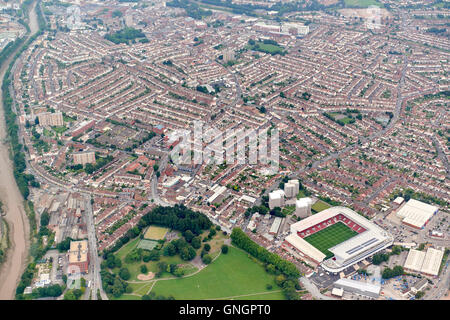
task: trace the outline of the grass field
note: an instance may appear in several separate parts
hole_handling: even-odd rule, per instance
[[[307,197],[307,196],[303,190],[299,190],[299,193],[297,195],[297,199],[298,199],[302,198]]]
[[[383,7],[383,5],[379,2],[375,0],[344,0],[346,6],[354,7],[365,8],[369,7],[371,5],[375,5],[381,7]]]
[[[296,209],[295,206],[288,205],[290,206],[286,206],[282,209],[282,213],[286,215],[288,215],[292,214],[295,210]]]
[[[166,234],[169,230],[169,229],[163,227],[151,226],[147,229],[147,230],[144,236],[144,239],[155,240],[163,240]]]
[[[119,258],[123,260],[127,254],[133,250],[137,245],[140,240],[140,238],[138,237],[133,240],[129,242],[119,249],[115,255]]]
[[[323,200],[319,200],[311,206],[312,213],[317,213],[326,209],[330,208],[331,206],[325,202],[321,201]]]
[[[336,223],[327,228],[317,232],[303,239],[308,242],[327,256],[327,259],[333,256],[333,255],[328,249],[332,247],[349,239],[358,234],[356,231],[354,231],[341,222]]]
[[[274,276],[269,274],[265,271],[263,266],[249,258],[246,253],[230,246],[228,254],[221,254],[215,261],[198,273],[193,276],[179,279],[165,280],[157,281],[152,290],[156,295],[173,296],[177,299],[192,299],[196,300],[209,299],[222,299],[220,298],[233,299],[245,295],[253,295],[241,298],[253,299],[283,299],[282,292],[271,292],[279,289],[275,283]],[[271,284],[273,287],[272,291],[266,289],[267,284]],[[268,292],[267,297],[262,297],[263,294]]]

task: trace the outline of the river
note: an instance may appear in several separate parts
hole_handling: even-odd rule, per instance
[[[9,144],[4,142],[7,137],[2,100],[2,94],[0,89],[0,194],[0,198],[3,203],[6,214],[5,218],[10,228],[9,236],[10,240],[10,247],[7,254],[6,260],[2,265],[0,271],[0,300],[5,300],[14,299],[16,287],[26,266],[29,246],[30,230],[29,222],[24,210],[23,202],[23,198],[17,186],[13,173],[13,164],[9,156]],[[34,2],[30,14],[30,35],[35,34],[38,30],[37,16],[35,10],[36,2]],[[4,64],[0,70],[0,88],[1,88],[3,77],[15,53],[15,51]]]

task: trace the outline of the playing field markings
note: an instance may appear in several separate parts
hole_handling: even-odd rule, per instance
[[[334,255],[328,249],[337,245],[349,239],[358,234],[358,233],[347,226],[343,222],[339,222],[308,236],[303,239],[312,245],[327,256],[326,258],[329,258]]]

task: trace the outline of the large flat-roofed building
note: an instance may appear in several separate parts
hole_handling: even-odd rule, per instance
[[[422,267],[421,272],[426,275],[435,277],[438,275],[441,263],[444,253],[444,252],[445,251],[432,248],[428,248],[427,252],[424,258],[424,261]]]
[[[62,126],[64,125],[63,116],[61,112],[52,113],[50,112],[46,112],[38,114],[39,125],[42,126]]]
[[[296,23],[291,23],[283,23],[281,26],[281,31],[282,33],[286,33],[294,35],[307,35],[309,32],[309,26],[306,26],[302,24]]]
[[[84,165],[88,163],[90,163],[92,164],[96,162],[95,154],[96,153],[92,151],[90,152],[75,153],[73,154],[74,164],[79,164]]]
[[[332,207],[291,225],[291,234],[285,240],[283,246],[289,253],[296,252],[294,256],[316,265],[320,264],[326,270],[335,273],[339,272],[352,265],[392,245],[393,241],[393,237],[386,231],[349,208],[343,207]],[[328,242],[330,247],[323,247],[323,242]],[[319,242],[317,237],[324,238]],[[348,234],[342,238],[342,233]],[[315,237],[315,241],[311,240]]]
[[[378,298],[381,290],[381,286],[369,283],[362,282],[354,280],[344,278],[337,280],[334,284],[335,288],[343,289],[345,292],[349,292],[357,294],[371,298]]]
[[[428,248],[426,252],[413,249],[411,249],[408,255],[404,265],[404,270],[411,272],[418,272],[428,276],[435,277],[438,275],[442,259],[445,251],[433,248]]]
[[[281,217],[275,217],[274,222],[273,222],[269,231],[269,234],[273,235],[277,235],[279,231],[281,224],[283,220]]]
[[[397,211],[396,216],[401,219],[403,224],[410,226],[414,228],[419,229],[423,228],[431,218],[438,211],[438,207],[430,205],[420,201],[413,199],[411,199],[405,204]]]
[[[68,255],[69,261],[68,272],[69,274],[84,273],[88,272],[89,261],[88,242],[86,239],[81,241],[71,241]]]
[[[404,265],[404,269],[408,271],[415,272],[421,272],[421,270],[425,256],[426,253],[424,251],[414,250],[416,249],[411,249],[408,254],[407,258]]]

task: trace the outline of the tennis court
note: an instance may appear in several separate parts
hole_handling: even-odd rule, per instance
[[[170,229],[162,227],[154,226],[150,226],[147,230],[144,236],[144,239],[153,240],[163,240],[166,234],[169,230]]]
[[[139,243],[137,247],[142,249],[149,250],[149,251],[155,248],[158,243],[157,241],[142,239]]]

